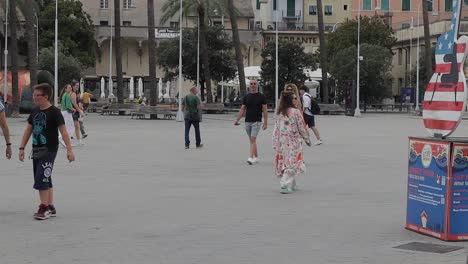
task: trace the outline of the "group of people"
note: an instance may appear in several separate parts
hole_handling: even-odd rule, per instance
[[[84,122],[85,112],[92,96],[91,94],[86,92],[82,95],[80,94],[79,85],[78,81],[74,81],[70,84],[66,84],[61,93],[60,98],[60,102],[61,112],[63,116],[65,121],[65,125],[68,133],[73,138],[73,134],[76,138],[76,143],[71,144],[74,146],[79,145],[81,146],[84,145],[83,139],[84,139],[88,136],[85,130],[84,126]],[[62,136],[59,141],[65,148],[65,143]]]
[[[273,133],[273,148],[275,151],[275,171],[277,176],[280,180],[280,193],[291,193],[297,190],[297,186],[295,177],[305,171],[305,166],[303,158],[302,142],[305,142],[309,147],[312,144],[309,137],[308,127],[312,130],[317,139],[314,145],[320,145],[323,143],[318,130],[315,125],[315,117],[311,110],[312,104],[316,103],[312,97],[308,92],[308,87],[302,86],[299,90],[295,84],[287,84],[281,95],[279,105],[276,111],[276,116],[275,125]],[[258,91],[258,83],[255,79],[250,82],[250,91],[242,100],[242,105],[239,112],[236,117],[233,125],[239,126],[241,118],[245,117],[245,128],[250,144],[249,155],[247,162],[250,166],[259,162],[259,158],[257,146],[257,140],[260,130],[266,130],[268,126],[268,110],[266,97]],[[186,96],[183,100],[185,115],[185,148],[190,149],[190,141],[189,134],[191,126],[195,127],[196,148],[202,148],[199,124],[200,120],[201,104],[200,100],[197,96],[197,88],[192,88],[190,94]]]
[[[30,138],[32,138],[32,149],[29,158],[33,160],[34,183],[33,188],[38,191],[40,203],[38,210],[34,215],[34,219],[43,220],[56,216],[57,212],[54,203],[54,195],[52,179],[52,172],[58,151],[59,143],[59,132],[67,151],[67,157],[70,162],[74,161],[75,159],[69,134],[70,129],[68,129],[62,112],[50,103],[52,96],[52,87],[46,83],[33,86],[33,101],[37,107],[32,111],[27,120],[27,124],[19,148],[19,160],[24,162],[25,156],[25,148]],[[0,126],[3,132],[7,148],[6,153],[7,159],[11,159],[12,153],[10,136],[5,116],[5,108],[0,100]],[[66,105],[71,104],[64,92],[67,102],[62,99],[62,105]],[[65,88],[70,91],[71,87]],[[66,95],[70,96],[69,91]]]

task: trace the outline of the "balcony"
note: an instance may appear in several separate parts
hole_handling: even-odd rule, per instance
[[[300,31],[315,32],[319,32],[318,23],[312,23],[292,22],[279,22],[278,25],[278,31]],[[268,31],[274,31],[276,30],[275,26],[276,22],[268,22],[265,28],[265,25],[263,30]],[[324,28],[325,32],[333,32],[335,25],[336,24],[324,24]]]

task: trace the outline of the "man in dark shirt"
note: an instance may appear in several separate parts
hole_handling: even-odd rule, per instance
[[[6,119],[5,108],[0,99],[0,128],[1,128],[5,139],[6,147],[6,158],[9,159],[11,158],[12,152],[11,146],[9,129],[7,123]]]
[[[49,101],[52,95],[52,87],[48,84],[44,83],[35,86],[33,90],[33,98],[34,102],[38,107],[33,110],[28,119],[28,123],[21,142],[19,156],[20,161],[24,161],[25,153],[24,149],[32,135],[32,145],[33,149],[32,154],[34,178],[34,189],[38,190],[41,203],[38,210],[34,215],[34,219],[42,220],[47,219],[52,216],[56,216],[56,211],[53,202],[53,198],[52,171],[54,166],[54,162],[58,151],[58,133],[59,129],[67,148],[67,157],[70,162],[75,159],[73,153],[69,136],[65,126],[64,119],[59,109],[51,105]]]
[[[251,165],[256,163],[259,161],[256,140],[261,127],[265,130],[267,129],[268,118],[268,114],[266,98],[264,95],[258,92],[258,86],[257,80],[250,80],[250,93],[245,96],[242,101],[242,105],[240,110],[234,123],[236,126],[240,124],[239,121],[245,114],[245,128],[250,141],[250,155],[247,161],[247,163]],[[262,114],[264,121],[262,126]]]

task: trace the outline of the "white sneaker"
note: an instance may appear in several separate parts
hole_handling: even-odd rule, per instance
[[[323,142],[320,138],[320,140],[318,140],[313,144],[315,145],[319,145],[323,144]]]
[[[85,144],[81,139],[78,144],[80,146],[84,146]]]
[[[252,160],[252,163],[255,164],[259,163],[259,161],[260,161],[258,157],[254,157]]]
[[[249,157],[247,161],[247,162],[249,165],[253,165],[254,161],[254,159],[250,157]]]

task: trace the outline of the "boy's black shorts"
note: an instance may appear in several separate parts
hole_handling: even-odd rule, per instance
[[[53,187],[52,180],[51,175],[52,177],[52,172],[57,152],[58,151],[49,151],[46,157],[37,160],[33,160],[34,183],[33,188],[37,190],[47,190]]]
[[[309,128],[315,127],[315,120],[314,116],[311,116],[304,113],[304,115],[303,116],[306,123]]]

